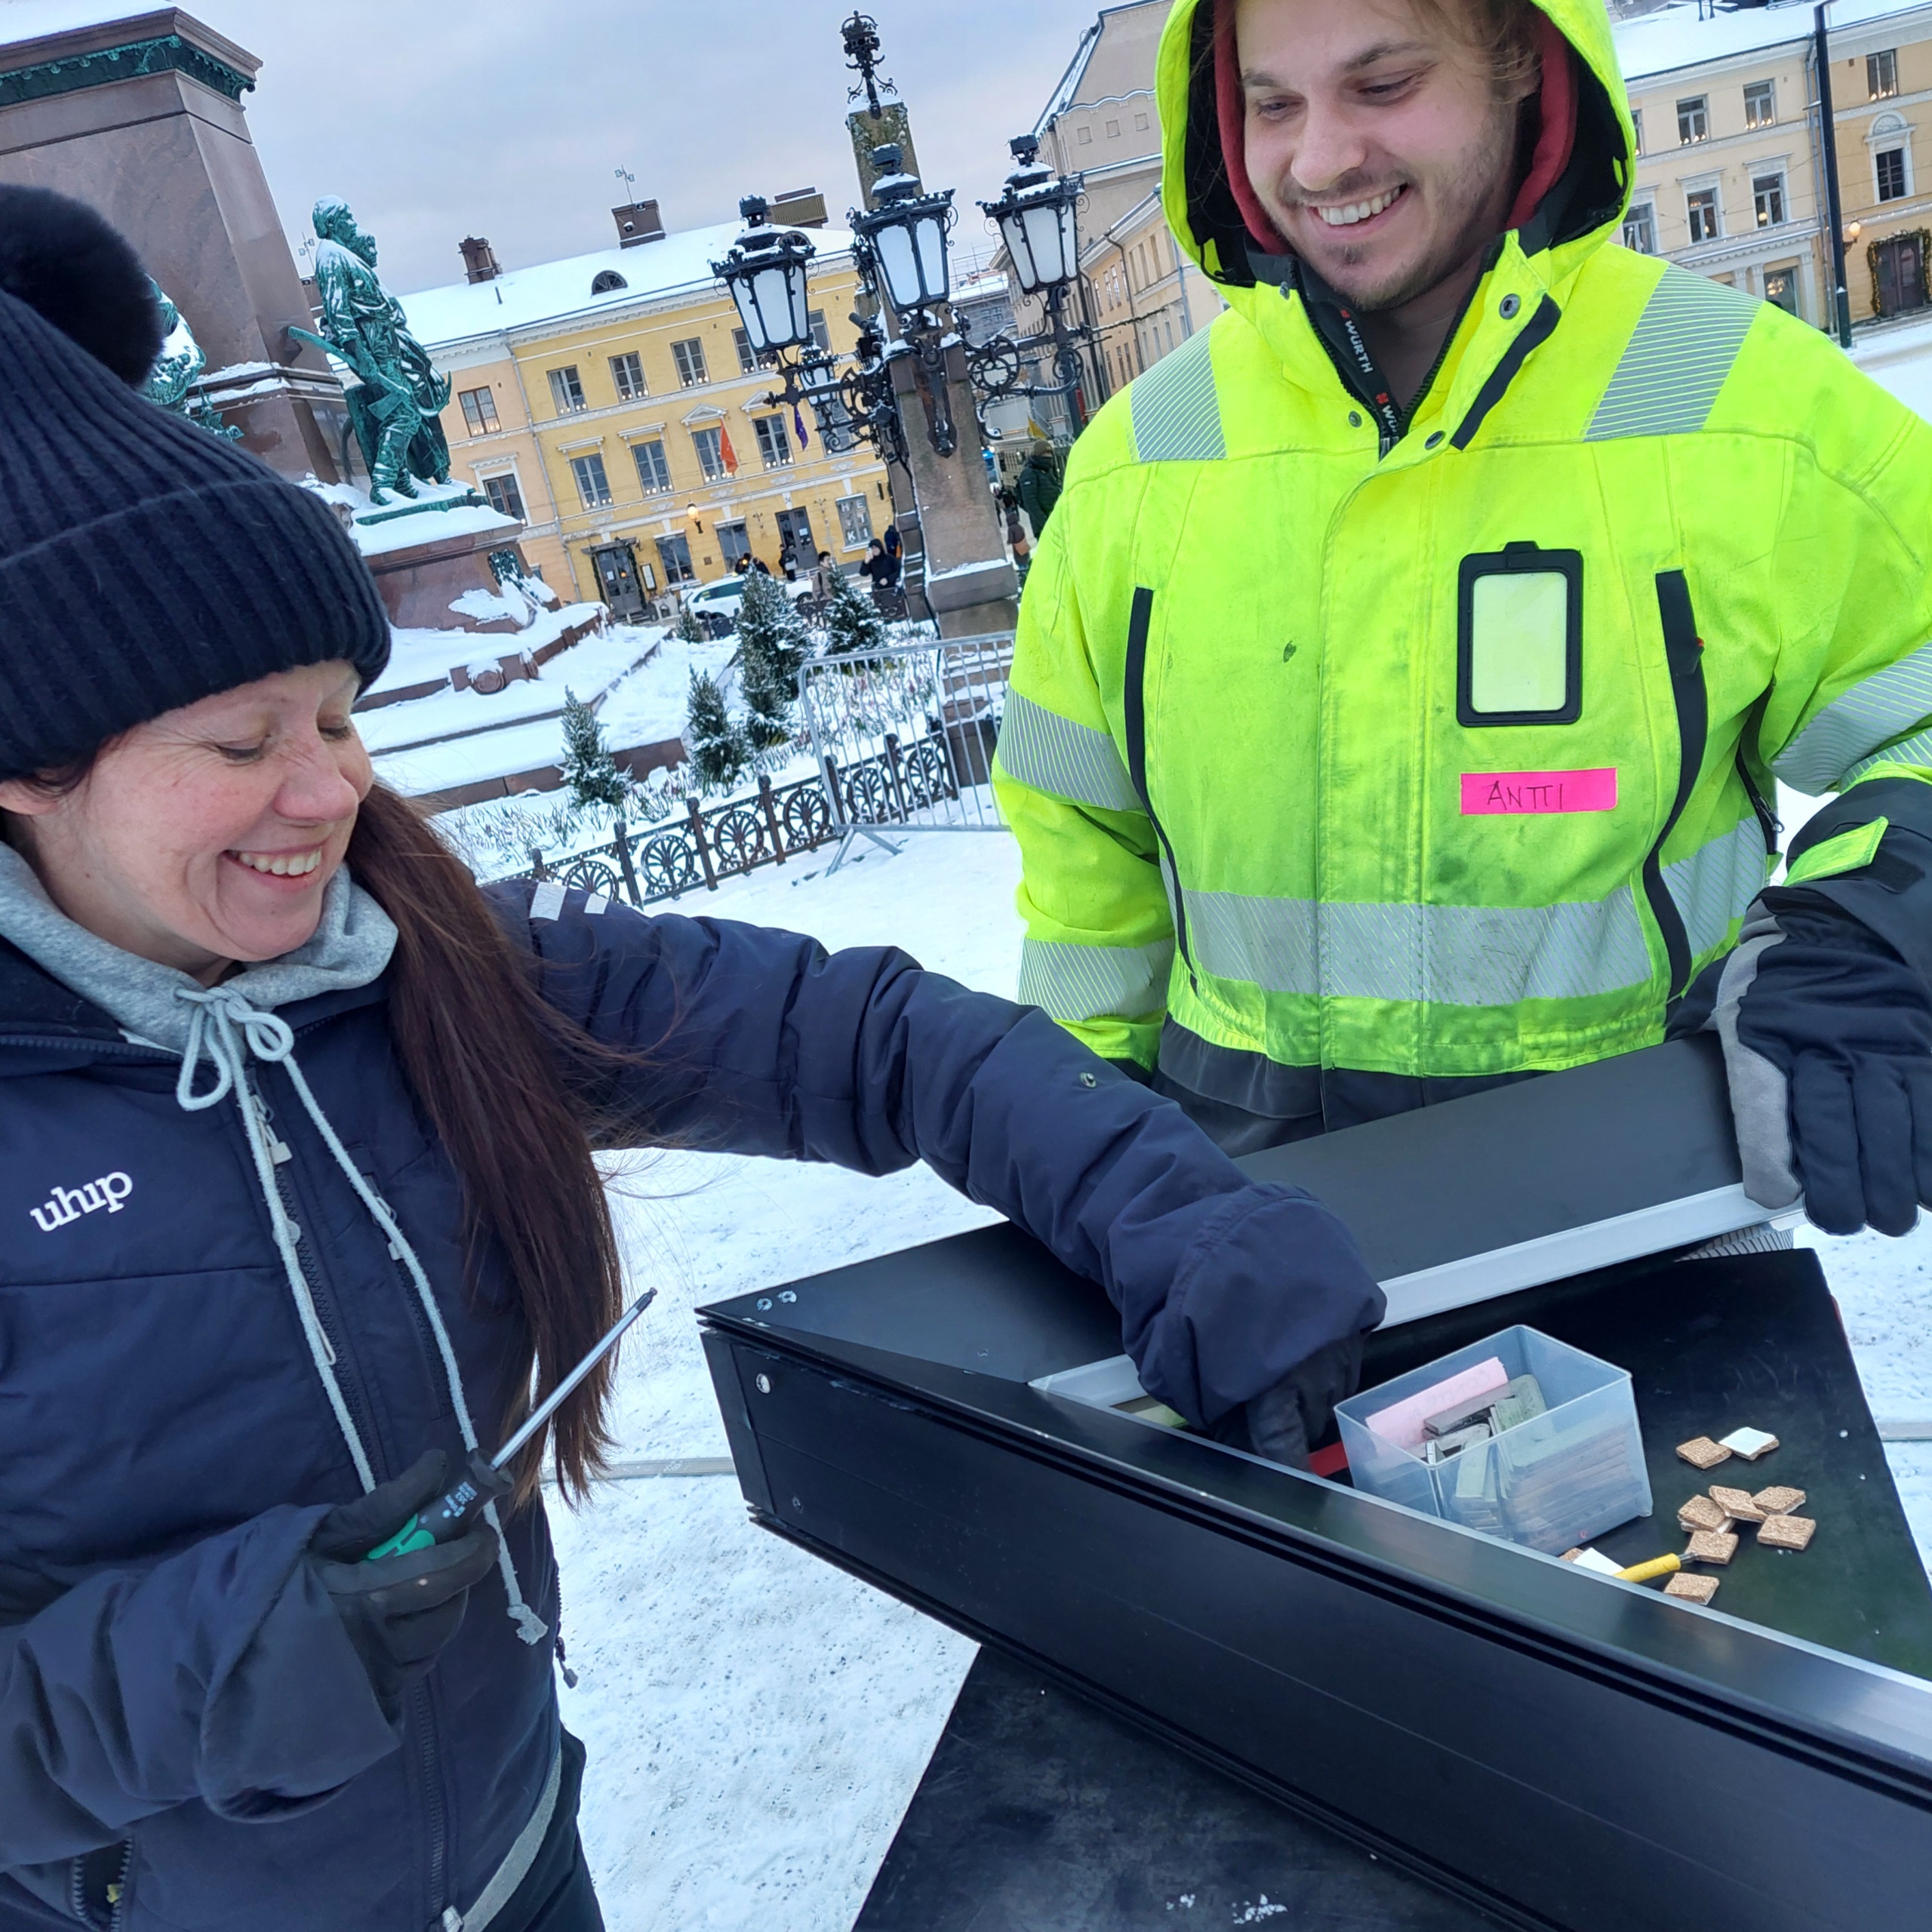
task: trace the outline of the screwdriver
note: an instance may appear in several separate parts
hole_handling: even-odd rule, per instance
[[[464,1475],[433,1505],[411,1518],[402,1527],[366,1555],[368,1562],[456,1540],[489,1505],[508,1496],[516,1486],[507,1466],[656,1298],[656,1289],[641,1294],[610,1330],[521,1426],[491,1461],[485,1462],[480,1451],[472,1451]]]

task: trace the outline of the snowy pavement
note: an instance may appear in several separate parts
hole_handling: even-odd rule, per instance
[[[969,1642],[752,1526],[731,1478],[643,1479],[610,1486],[579,1516],[552,1509],[565,1587],[565,1632],[580,1684],[561,1694],[566,1721],[589,1746],[583,1829],[611,1932],[779,1927],[785,1932],[847,1932],[941,1730],[974,1652]],[[612,1192],[635,1281],[657,1286],[660,1298],[626,1349],[618,1385],[619,1458],[656,1460],[727,1453],[691,1312],[707,1303],[983,1224],[988,1217],[921,1169],[880,1181],[768,1161],[679,1154],[611,1163]],[[918,835],[897,858],[862,847],[836,876],[826,877],[829,853],[755,873],[675,908],[809,931],[830,946],[893,943],[975,987],[1012,995],[1021,933],[1012,902],[1019,865],[1012,840],[998,833]],[[1876,1414],[1932,1420],[1932,1221],[1903,1243],[1817,1237]],[[1932,1444],[1894,1444],[1890,1453],[1921,1549],[1932,1554]]]

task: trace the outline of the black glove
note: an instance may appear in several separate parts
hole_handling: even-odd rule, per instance
[[[1789,1207],[1802,1198],[1808,1218],[1828,1233],[1851,1234],[1868,1224],[1883,1234],[1900,1236],[1912,1229],[1921,1202],[1932,1205],[1932,992],[1922,974],[1858,919],[1826,899],[1795,890],[1768,892],[1756,906],[1721,981],[1714,1020],[1724,1045],[1748,1192],[1763,1206]]]
[[[367,1563],[362,1558],[442,1494],[446,1486],[447,1459],[440,1449],[426,1453],[407,1472],[321,1518],[309,1546],[309,1563],[331,1598],[366,1669],[380,1706],[392,1724],[399,1720],[404,1691],[426,1673],[462,1624],[468,1591],[488,1574],[497,1559],[496,1533],[481,1521],[454,1542]]]
[[[1364,1337],[1358,1333],[1324,1347],[1299,1364],[1276,1386],[1226,1414],[1210,1431],[1216,1441],[1293,1468],[1306,1469],[1312,1445],[1319,1441],[1331,1426],[1334,1405],[1355,1392],[1359,1384]]]

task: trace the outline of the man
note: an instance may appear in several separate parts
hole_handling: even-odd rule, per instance
[[[1866,381],[1826,337],[1777,309],[1617,243],[1636,145],[1600,0],[1176,0],[1159,60],[1169,219],[1232,310],[1132,385],[1086,431],[1026,592],[998,777],[1024,854],[1023,990],[1106,1056],[1137,1066],[1238,1152],[1715,1027],[1724,1042],[1751,1192],[1832,1229],[1905,1232],[1932,1192],[1932,430]],[[1797,838],[1777,890],[1774,779],[1836,798]]]
[[[1063,488],[1060,466],[1052,445],[1044,438],[1035,437],[1030,443],[1029,454],[1020,473],[1017,487],[1020,504],[1025,512],[1036,542],[1043,536]]]

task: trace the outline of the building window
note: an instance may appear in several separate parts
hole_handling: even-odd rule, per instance
[[[1907,192],[1905,153],[1903,149],[1892,149],[1881,152],[1875,156],[1878,199],[1881,202],[1906,198]]]
[[[1653,255],[1657,251],[1654,205],[1647,202],[1632,204],[1624,217],[1622,238],[1625,246],[1637,252]]]
[[[786,420],[782,415],[771,415],[755,419],[754,426],[761,456],[766,469],[789,465],[792,460],[792,451]]]
[[[863,494],[838,499],[835,506],[840,523],[842,546],[848,549],[864,547],[872,540],[873,529],[869,500]]]
[[[1795,316],[1798,314],[1797,266],[1793,264],[1765,269],[1763,280],[1764,300]]]
[[[1867,60],[1869,97],[1874,99],[1894,97],[1899,92],[1896,50],[1890,50],[1869,54]]]
[[[626,289],[629,285],[626,278],[615,270],[607,269],[599,272],[594,277],[590,291],[593,297],[616,292]]]
[[[1776,121],[1775,82],[1768,80],[1747,84],[1743,91],[1745,118],[1746,128],[1755,128],[1771,126]]]
[[[679,533],[655,540],[662,569],[667,583],[687,583],[694,580],[688,538],[683,533]]]
[[[693,430],[692,440],[702,474],[706,481],[718,481],[726,475],[722,453],[722,426],[712,426]]]
[[[548,378],[556,412],[560,415],[583,411],[586,407],[586,398],[576,365],[549,371]]]
[[[1106,122],[1106,132],[1109,139],[1118,138],[1121,131],[1121,125],[1118,119],[1110,118]]]
[[[1782,224],[1786,219],[1784,177],[1780,174],[1770,174],[1753,177],[1752,189],[1756,224],[1760,227]]]
[[[720,547],[721,559],[728,569],[736,573],[751,555],[747,524],[741,521],[717,525],[716,534]]]
[[[740,327],[732,332],[741,375],[755,373],[758,366],[757,358],[752,349],[747,331]]]
[[[1076,144],[1080,145],[1091,144],[1092,139],[1092,131],[1090,126],[1083,125],[1076,128]]]
[[[1923,309],[1927,304],[1927,293],[1924,240],[1920,233],[1896,236],[1873,245],[1871,254],[1875,273],[1875,306],[1878,315],[1887,316]]]
[[[610,366],[614,385],[620,399],[628,401],[643,397],[648,394],[638,353],[633,352],[610,357]]]
[[[1643,112],[1641,109],[1632,109],[1632,113],[1636,152],[1641,155],[1645,151]]]
[[[646,495],[667,491],[672,488],[671,477],[662,441],[653,439],[632,444],[632,453],[641,486]]]
[[[521,521],[526,520],[526,514],[515,476],[512,472],[504,472],[482,478],[482,488],[491,508],[497,513]]]
[[[459,398],[467,427],[472,435],[496,432],[500,427],[491,390],[487,387],[461,392]]]
[[[826,312],[815,309],[808,312],[808,325],[811,334],[820,351],[829,355],[833,352]]]
[[[684,387],[699,386],[709,381],[708,367],[702,339],[693,338],[675,342],[670,345],[680,383]]]
[[[610,505],[613,498],[601,454],[594,453],[571,458],[571,466],[583,507],[586,509]]]
[[[1719,233],[1719,218],[1717,189],[1712,188],[1690,192],[1686,196],[1690,243],[1694,245],[1718,238]]]
[[[1676,106],[1680,144],[1689,144],[1703,141],[1708,137],[1708,103],[1706,97],[1698,97],[1678,101]]]
[[[1137,131],[1149,131],[1150,126],[1149,116],[1144,112],[1136,112],[1134,125]]]

